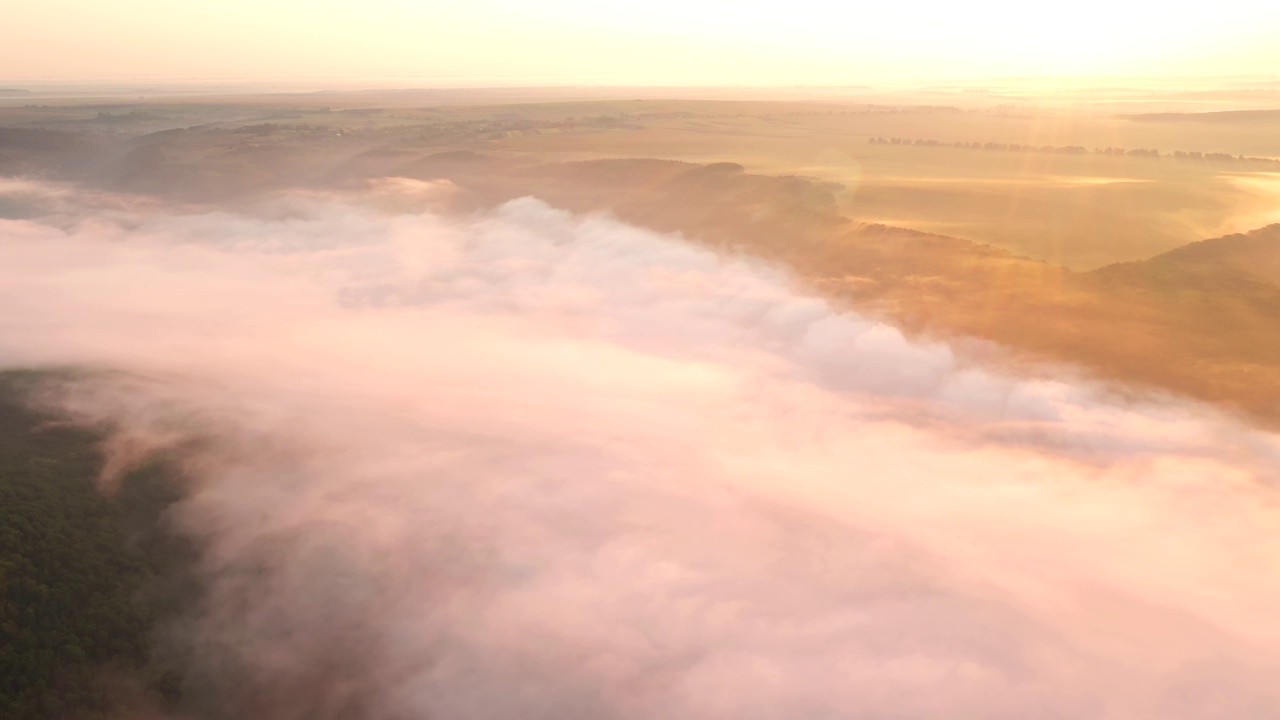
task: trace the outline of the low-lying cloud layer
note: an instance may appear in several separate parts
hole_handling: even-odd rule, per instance
[[[61,401],[81,418],[118,424],[113,470],[155,447],[179,448],[196,485],[174,520],[205,544],[210,596],[184,636],[196,653],[188,693],[227,717],[280,718],[1262,718],[1280,713],[1280,622],[1278,440],[1203,408],[1170,400],[1121,402],[1087,381],[1014,378],[946,345],[911,343],[894,329],[802,294],[778,271],[599,217],[575,217],[528,198],[468,219],[431,212],[449,186],[389,179],[351,196],[294,195],[242,212],[204,212],[11,180],[0,186],[17,220],[0,220],[0,366],[72,365],[124,370],[66,388]]]

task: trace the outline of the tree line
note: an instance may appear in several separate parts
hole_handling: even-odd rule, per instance
[[[1039,145],[1008,143],[958,141],[954,142],[935,140],[874,136],[869,139],[869,144],[906,146],[942,147],[1000,152],[1048,153],[1075,155],[1093,154],[1098,155],[1159,158],[1206,162],[1263,164],[1280,167],[1280,159],[1218,153],[1175,151],[1164,153],[1156,149],[1141,148],[1131,149],[1117,147],[1091,148],[1075,145],[1067,146]]]

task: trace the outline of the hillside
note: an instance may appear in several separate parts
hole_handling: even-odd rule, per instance
[[[1081,365],[1103,380],[1112,379],[1154,392],[1174,392],[1244,412],[1268,424],[1280,424],[1280,287],[1244,270],[1253,254],[1264,259],[1273,228],[1205,245],[1228,249],[1209,271],[1197,259],[1202,250],[1184,248],[1157,259],[1082,274],[972,241],[878,224],[857,223],[839,213],[832,184],[807,178],[755,176],[726,165],[704,166],[668,161],[626,160],[519,166],[480,156],[463,159],[452,156],[401,168],[406,174],[454,179],[473,208],[529,193],[575,211],[607,210],[628,221],[665,231],[680,232],[693,240],[732,251],[757,255],[785,265],[820,292],[863,313],[877,314],[909,331],[937,338],[977,337],[1020,351],[1019,357]]]
[[[0,165],[0,172],[23,167],[105,189],[150,194],[193,203],[256,203],[290,188],[333,189],[362,187],[368,179],[389,176],[450,180],[458,187],[453,210],[468,213],[528,194],[575,212],[608,211],[627,221],[732,252],[756,255],[788,267],[818,292],[919,334],[942,338],[976,337],[1006,345],[1020,359],[1078,364],[1099,377],[1163,392],[1177,392],[1280,424],[1280,310],[1274,228],[1179,246],[1149,258],[1084,273],[990,239],[990,243],[863,217],[851,211],[849,186],[821,177],[753,172],[735,161],[697,162],[651,157],[557,160],[555,154],[518,152],[475,140],[506,127],[503,120],[442,121],[429,131],[390,127],[335,133],[318,125],[263,124],[152,133],[106,148],[76,134],[23,130],[0,134],[0,147],[17,165]],[[11,206],[0,213],[21,218],[29,209]],[[614,130],[602,130],[590,137],[613,137]],[[1157,205],[1143,211],[1163,218]]]
[[[1180,284],[1184,287],[1219,288],[1230,282],[1260,282],[1280,285],[1280,224],[1275,224],[1246,233],[1238,234],[1192,243],[1143,261],[1111,265],[1096,272],[1100,275],[1115,278],[1123,277],[1126,282],[1149,284]]]
[[[0,715],[8,720],[36,720],[54,718],[144,717],[153,709],[176,700],[181,677],[171,668],[163,668],[155,661],[155,633],[162,618],[180,609],[187,596],[182,582],[172,582],[191,561],[191,548],[162,527],[161,514],[177,497],[177,489],[157,466],[132,474],[112,497],[100,492],[95,481],[102,462],[96,433],[53,422],[56,418],[28,407],[27,396],[40,377],[29,373],[0,372]]]

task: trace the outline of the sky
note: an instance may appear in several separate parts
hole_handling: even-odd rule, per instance
[[[1190,4],[1081,0],[1070,3],[1030,3],[1005,0],[839,3],[822,0],[654,0],[622,3],[581,0],[422,2],[406,0],[229,0],[217,3],[174,2],[170,0],[15,0],[7,5],[0,33],[0,81],[281,80],[418,81],[441,85],[837,85],[945,78],[1270,75],[1280,71],[1280,4],[1243,0]]]

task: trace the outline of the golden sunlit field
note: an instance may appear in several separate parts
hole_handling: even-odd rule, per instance
[[[260,98],[189,98],[167,104],[104,102],[87,105],[59,99],[43,104],[12,100],[0,109],[0,127],[58,129],[108,138],[195,123],[203,132],[233,133],[206,139],[219,147],[234,139],[238,152],[308,154],[325,147],[327,156],[364,152],[422,154],[457,148],[541,162],[654,157],[695,163],[734,162],[757,174],[805,176],[840,183],[839,208],[852,219],[947,235],[1001,247],[1017,255],[1082,270],[1151,257],[1192,241],[1251,230],[1280,220],[1280,112],[1264,110],[1219,111],[1272,98],[1218,96],[1184,98],[1150,93],[1047,96],[959,92],[887,96],[851,92],[848,101],[680,100],[594,100],[469,106],[470,94],[361,93],[292,97],[274,106]],[[434,107],[414,107],[415,100],[446,101]],[[1127,153],[1154,150],[1159,156]]]
[[[777,106],[766,112],[725,104],[688,118],[641,118],[631,127],[611,132],[566,134],[531,131],[494,141],[495,148],[531,156],[572,160],[629,157],[656,157],[701,163],[738,162],[754,173],[803,175],[842,183],[841,206],[852,218],[944,234],[996,245],[1018,254],[1078,269],[1091,269],[1114,262],[1142,259],[1194,240],[1253,229],[1280,220],[1280,186],[1275,185],[1279,164],[1027,151],[1008,151],[917,145],[869,144],[870,138],[1031,146],[1139,149],[1280,157],[1280,113],[1260,120],[1247,116],[1237,121],[1129,119],[1072,110],[979,109],[942,111],[845,109],[828,105]]]

